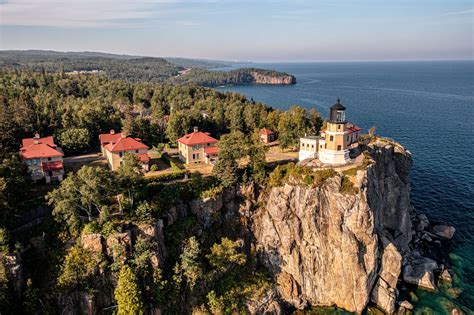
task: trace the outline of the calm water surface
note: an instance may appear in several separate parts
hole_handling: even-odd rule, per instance
[[[415,313],[421,313],[429,308],[437,314],[448,314],[451,304],[459,306],[468,314],[474,314],[474,61],[441,62],[388,62],[260,64],[254,66],[287,72],[296,76],[298,84],[290,86],[241,86],[220,88],[220,90],[238,92],[280,109],[286,109],[294,103],[307,108],[315,108],[327,117],[329,108],[338,97],[347,108],[348,119],[366,129],[376,125],[378,134],[396,139],[413,153],[414,165],[411,173],[412,187],[412,200],[416,208],[426,213],[433,222],[443,222],[455,226],[457,230],[453,243],[450,264],[455,273],[453,286],[463,291],[457,298],[444,287],[433,294],[419,289],[416,293],[420,300],[416,306]]]

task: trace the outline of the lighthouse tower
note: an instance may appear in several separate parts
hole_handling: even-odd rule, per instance
[[[321,145],[319,156],[320,161],[325,164],[342,165],[348,163],[350,160],[348,147],[349,143],[348,128],[346,118],[346,108],[341,104],[339,99],[337,99],[337,103],[330,108],[330,117],[325,131],[321,135],[324,141],[320,141]]]

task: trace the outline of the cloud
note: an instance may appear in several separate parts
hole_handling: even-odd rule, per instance
[[[472,14],[474,13],[474,9],[473,8],[469,8],[471,9],[468,9],[460,11],[448,12],[442,15],[459,15]]]
[[[160,17],[173,9],[170,5],[180,1],[170,0],[142,0],[138,1],[128,0],[13,0],[6,2],[0,2],[0,25],[44,26],[67,27],[104,27],[133,26],[147,20]]]

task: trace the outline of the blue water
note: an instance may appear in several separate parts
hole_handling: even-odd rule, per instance
[[[334,104],[338,96],[347,108],[348,119],[367,129],[375,125],[380,135],[396,139],[413,153],[414,165],[411,173],[412,187],[412,200],[416,208],[426,213],[432,221],[450,224],[457,228],[449,263],[456,274],[453,286],[461,289],[462,293],[456,298],[444,287],[434,293],[416,291],[421,300],[416,306],[417,313],[430,307],[435,313],[448,313],[452,304],[459,306],[467,313],[474,312],[474,61],[390,62],[259,64],[254,66],[291,73],[297,78],[298,84],[290,86],[240,86],[220,88],[220,90],[238,92],[280,109],[286,109],[294,103],[307,108],[315,108],[326,117],[330,106]]]

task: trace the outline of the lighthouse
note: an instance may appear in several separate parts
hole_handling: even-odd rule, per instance
[[[337,103],[330,108],[330,114],[326,129],[320,133],[322,138],[320,141],[319,160],[325,164],[342,165],[350,162],[349,151],[349,146],[352,141],[352,137],[349,136],[348,124],[346,120],[346,108],[341,104],[339,99],[337,99]]]

